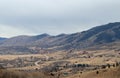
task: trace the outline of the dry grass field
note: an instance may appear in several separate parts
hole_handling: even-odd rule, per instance
[[[1,65],[3,62],[3,67],[7,68],[7,70],[2,70],[1,73],[0,78],[120,78],[120,68],[116,67],[114,67],[111,65],[118,63],[116,62],[120,62],[120,53],[119,51],[109,50],[101,50],[89,51],[85,50],[87,51],[75,51],[59,52],[55,52],[43,54],[37,54],[19,55],[0,55],[0,61]],[[108,70],[108,67],[103,69],[100,68],[104,65],[107,66],[108,64],[112,66]],[[96,74],[96,71],[99,71],[99,74]],[[6,74],[8,74],[8,76],[3,76]],[[75,67],[79,65],[81,67]],[[16,76],[14,77],[9,77],[11,76]],[[42,73],[45,72],[45,74]],[[82,74],[80,73],[81,71],[82,73]],[[50,74],[51,72],[52,74],[52,75]],[[59,77],[57,76],[60,75]]]
[[[43,55],[39,54],[29,54],[27,55],[0,55],[0,60],[11,60],[21,57],[19,58],[26,57],[32,57],[30,56],[39,57],[43,57]]]
[[[120,67],[116,67],[118,68],[113,68],[109,69],[99,70],[87,72],[81,73],[83,74],[79,73],[78,74],[67,77],[64,78],[120,78]],[[99,71],[98,72],[98,73],[95,72]]]
[[[0,70],[0,78],[55,78],[50,75],[44,73],[36,72],[29,73],[25,72],[14,71],[6,70]]]

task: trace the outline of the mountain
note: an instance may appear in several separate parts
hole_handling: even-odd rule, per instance
[[[8,38],[4,38],[0,37],[0,40],[4,40]]]
[[[82,48],[80,47],[83,46],[83,48],[90,47],[91,46],[103,44],[107,43],[111,43],[117,41],[119,41],[120,39],[120,34],[119,36],[120,32],[120,23],[118,22],[114,23],[110,23],[105,25],[95,27],[89,30],[82,32],[81,31],[80,37],[76,38],[76,41],[74,41],[79,44],[76,46],[79,46],[78,48]],[[73,44],[77,45],[75,43]],[[80,46],[78,45],[82,45]]]
[[[84,49],[89,48],[95,46],[98,48],[97,46],[99,45],[103,45],[110,44],[117,42],[120,42],[120,22],[114,22],[116,23],[111,23],[99,26],[97,26],[86,31],[81,32],[77,33],[69,34],[61,34],[56,36],[52,36],[47,34],[43,34],[35,36],[20,36],[14,37],[7,39],[5,39],[5,40],[1,42],[0,47],[0,51],[2,51],[4,46],[4,51],[10,52],[9,48],[12,52],[14,48],[14,51],[19,51],[21,49],[23,50],[19,52],[27,52],[25,51],[31,52],[35,52],[33,51],[37,52],[34,50],[30,48],[32,47],[36,47],[38,52],[38,48],[48,50],[62,50],[79,49]]]
[[[78,33],[71,34],[59,36],[55,36],[53,37],[51,36],[46,38],[42,40],[37,41],[37,43],[41,43],[44,42],[44,46],[42,45],[38,45],[41,47],[46,47],[46,45],[48,49],[50,47],[56,49],[60,49],[61,51],[61,49],[65,50],[74,49],[82,49],[87,48],[93,46],[104,44],[112,43],[113,42],[120,41],[120,23],[118,22],[114,22],[116,23],[110,23],[108,24],[95,27],[86,31],[85,31]]]
[[[31,36],[23,35],[14,37],[7,39],[1,43],[3,44],[1,45],[0,46],[25,46],[37,40],[41,39],[45,37],[48,37],[50,35],[46,34],[43,34],[35,36]]]
[[[7,39],[8,38],[4,38],[0,37],[0,42],[1,42]]]

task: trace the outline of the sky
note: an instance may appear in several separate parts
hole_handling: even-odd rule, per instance
[[[51,35],[55,35],[63,33],[69,34],[72,33],[80,32],[86,30],[87,30],[93,27],[105,24],[112,22],[120,22],[120,0],[0,0],[0,37],[11,37],[19,35],[38,35],[43,33],[47,33]]]

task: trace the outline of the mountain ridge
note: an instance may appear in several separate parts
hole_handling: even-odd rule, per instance
[[[29,47],[34,47],[47,49],[48,51],[48,49],[55,50],[62,50],[79,49],[84,49],[94,46],[104,44],[108,44],[113,42],[120,41],[120,22],[114,22],[116,23],[111,23],[95,27],[92,28],[88,30],[81,32],[70,34],[62,34],[54,36],[52,36],[48,34],[45,33],[40,35],[34,36],[19,36],[6,39],[5,40],[1,42],[0,47],[25,47],[29,49]]]

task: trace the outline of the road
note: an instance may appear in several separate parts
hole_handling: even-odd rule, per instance
[[[39,60],[34,63],[36,67],[37,65],[39,68],[40,64],[39,63],[43,61]],[[45,55],[43,56],[46,58],[46,62],[49,58],[49,56]]]

